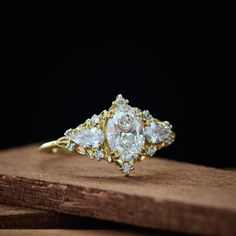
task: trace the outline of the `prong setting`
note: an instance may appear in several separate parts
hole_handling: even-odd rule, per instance
[[[129,105],[129,101],[120,94],[112,104],[108,111],[106,110],[102,111],[99,115],[94,115],[89,119],[74,129],[70,129],[65,132],[64,136],[56,141],[58,146],[64,147],[71,152],[75,151],[80,154],[84,154],[93,159],[109,161],[109,163],[113,163],[127,176],[132,172],[136,161],[141,161],[148,157],[152,156],[160,149],[171,144],[175,140],[175,135],[169,122],[165,121],[162,122],[152,116],[148,110],[141,111],[140,109]]]

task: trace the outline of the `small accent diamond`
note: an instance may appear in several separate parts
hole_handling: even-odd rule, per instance
[[[69,129],[65,131],[64,135],[70,137],[73,135],[72,130],[73,129]]]
[[[94,154],[97,159],[98,160],[102,159],[104,156],[104,155],[103,151],[100,150],[96,150],[95,153],[96,154]]]
[[[122,169],[125,174],[129,174],[131,170],[132,166],[130,163],[126,162],[122,165]]]
[[[73,151],[73,148],[75,144],[71,142],[69,142],[66,146],[67,150],[71,152]]]
[[[173,143],[175,138],[173,137],[175,136],[170,135],[167,139],[168,144],[169,144]]]
[[[143,111],[143,115],[144,119],[149,120],[153,119],[152,118],[152,115],[150,114],[148,110],[144,110],[146,111]]]
[[[149,156],[153,156],[157,150],[158,149],[154,146],[151,146],[147,148],[147,153]]]
[[[119,105],[123,105],[126,104],[126,101],[121,94],[119,94],[116,99],[115,104]]]
[[[99,116],[95,114],[94,114],[91,119],[91,121],[93,125],[97,125],[99,122]]]

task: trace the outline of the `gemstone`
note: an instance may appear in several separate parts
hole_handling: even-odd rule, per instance
[[[71,152],[73,151],[74,143],[70,142],[66,145],[67,150]]]
[[[101,143],[104,141],[104,137],[103,133],[101,129],[98,129],[94,127],[92,128],[86,128],[79,131],[72,139],[74,142],[80,145],[85,146],[96,148],[98,148],[100,143]]]
[[[154,146],[151,146],[147,148],[147,153],[149,156],[153,156],[157,150],[158,149]]]
[[[130,163],[126,162],[122,165],[122,169],[125,174],[129,174],[131,170],[132,165]]]
[[[171,131],[169,127],[160,123],[151,123],[150,125],[144,128],[144,134],[147,138],[147,139],[153,143],[158,143],[163,141],[169,137]]]
[[[152,119],[152,115],[148,112],[150,111],[145,110],[144,112],[143,110],[143,115],[144,119],[148,120]]]
[[[91,121],[93,125],[97,125],[99,122],[99,116],[95,114],[94,114],[91,119]]]
[[[100,150],[96,150],[94,156],[95,154],[95,157],[99,160],[103,158],[104,156],[104,155],[103,151]]]
[[[71,137],[73,133],[72,134],[72,129],[67,129],[69,130],[65,130],[67,131],[63,134],[66,136]]]
[[[174,142],[174,136],[170,135],[167,139],[168,144],[170,144]]]
[[[119,105],[123,105],[126,104],[126,101],[120,93],[116,98],[115,103],[115,104]]]
[[[137,157],[145,142],[145,138],[142,132],[143,128],[143,123],[141,119],[135,115],[134,111],[132,110],[130,106],[126,105],[122,105],[116,109],[115,113],[112,118],[108,120],[106,128],[106,134],[109,146],[112,151],[118,151],[120,155],[120,159],[127,161],[131,160]]]

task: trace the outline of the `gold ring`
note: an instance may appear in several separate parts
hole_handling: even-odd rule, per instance
[[[61,151],[75,153],[84,154],[93,159],[102,160],[102,159],[115,164],[127,177],[134,168],[135,161],[141,161],[146,157],[153,156],[158,150],[171,144],[175,138],[175,134],[170,123],[166,121],[161,121],[152,117],[148,110],[142,111],[138,108],[130,106],[128,100],[123,98],[122,95],[118,95],[110,108],[101,112],[100,115],[93,115],[91,119],[87,119],[84,123],[73,129],[67,130],[62,137],[54,141],[42,144],[39,148],[39,150],[57,153]]]

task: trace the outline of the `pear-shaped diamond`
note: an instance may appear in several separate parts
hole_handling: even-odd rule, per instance
[[[150,125],[144,128],[144,132],[143,132],[146,137],[150,142],[154,143],[158,143],[163,141],[167,139],[169,136],[171,132],[171,131],[170,127],[166,126],[165,124],[159,123],[151,123]]]
[[[98,148],[100,143],[102,143],[104,140],[104,135],[101,129],[99,129],[94,127],[92,128],[86,128],[82,130],[81,130],[72,138],[72,142],[73,141],[78,144],[84,146],[92,147],[94,148]]]

